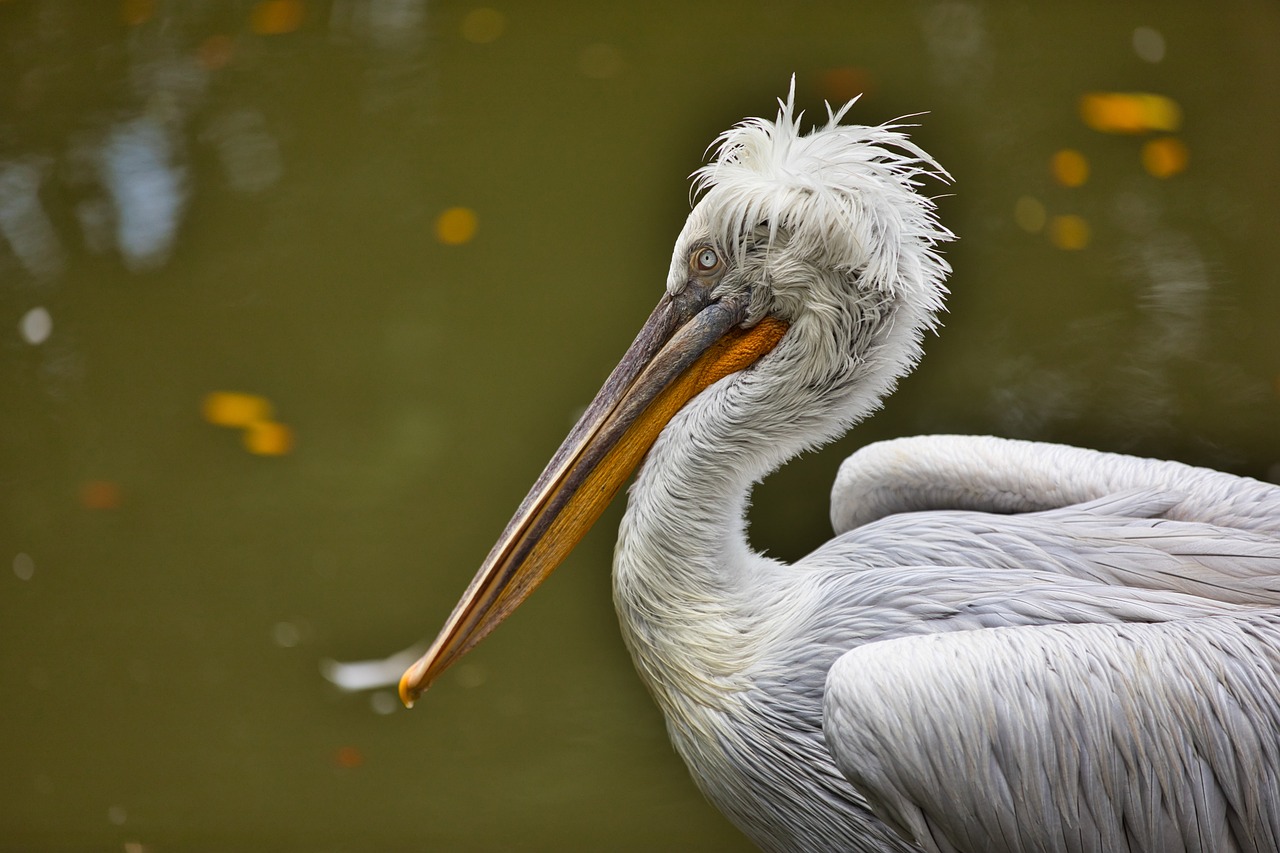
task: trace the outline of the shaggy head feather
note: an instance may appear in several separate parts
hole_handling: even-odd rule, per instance
[[[760,252],[766,260],[784,246],[788,255],[847,276],[855,276],[860,289],[921,307],[921,325],[933,329],[946,292],[943,281],[951,269],[934,248],[954,235],[937,221],[935,201],[917,192],[924,176],[948,182],[951,177],[934,159],[902,133],[903,124],[887,124],[873,127],[840,124],[856,98],[835,111],[827,104],[827,122],[802,135],[800,125],[803,114],[794,110],[794,80],[774,122],[761,118],[748,119],[720,135],[713,145],[713,160],[693,174],[695,195],[701,196],[677,244],[670,288],[679,289],[690,244],[701,238],[712,241],[731,261],[742,262],[749,252]],[[779,277],[766,276],[770,284]]]

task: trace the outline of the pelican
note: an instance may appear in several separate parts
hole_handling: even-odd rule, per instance
[[[401,697],[409,704],[521,603],[563,559],[637,466],[613,561],[614,598],[625,643],[665,719],[672,743],[706,797],[762,849],[777,851],[1275,851],[1280,840],[1280,487],[1184,464],[994,437],[928,436],[874,443],[843,462],[831,498],[835,538],[792,565],[751,550],[744,518],[752,486],[793,456],[834,439],[871,414],[921,355],[923,333],[936,327],[949,270],[939,246],[952,238],[921,186],[949,176],[895,124],[867,128],[843,123],[851,102],[802,135],[793,83],[774,120],[750,119],[719,136],[710,162],[695,173],[696,203],[676,243],[665,291],[638,336],[530,491],[427,653],[402,676]]]

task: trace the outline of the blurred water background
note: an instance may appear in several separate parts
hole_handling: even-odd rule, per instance
[[[0,850],[744,850],[748,846],[693,788],[621,646],[610,601],[608,566],[620,506],[615,506],[543,591],[407,714],[389,689],[341,690],[329,662],[380,658],[433,635],[514,507],[656,301],[688,202],[687,178],[716,134],[746,115],[771,116],[792,72],[808,115],[864,92],[850,118],[868,124],[922,112],[914,137],[955,175],[940,209],[955,233],[951,309],[922,366],[871,424],[770,478],[754,501],[752,540],[775,555],[795,559],[827,537],[827,491],[840,459],[868,440],[925,432],[994,433],[1179,459],[1273,480],[1280,478],[1280,281],[1273,253],[1280,236],[1280,9],[1273,2],[1021,4],[957,0],[845,3],[464,4],[410,0],[11,0],[0,4],[0,732]]]

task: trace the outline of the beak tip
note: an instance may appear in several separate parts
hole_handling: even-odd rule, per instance
[[[422,691],[413,684],[414,679],[412,678],[413,668],[403,674],[399,682],[398,691],[400,700],[407,709],[411,709]]]

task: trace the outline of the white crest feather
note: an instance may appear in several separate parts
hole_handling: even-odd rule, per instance
[[[786,101],[780,100],[777,119],[748,118],[716,139],[712,161],[694,173],[694,186],[709,232],[721,239],[725,250],[739,254],[760,228],[767,228],[769,248],[784,234],[788,245],[837,270],[858,273],[863,287],[878,292],[907,291],[932,313],[940,309],[949,267],[935,250],[936,245],[955,238],[937,219],[934,201],[918,192],[923,176],[949,182],[951,176],[927,153],[901,132],[905,125],[893,123],[873,127],[839,124],[857,98],[834,110],[827,104],[827,122],[802,135],[799,126],[804,113],[794,111],[794,77]]]

